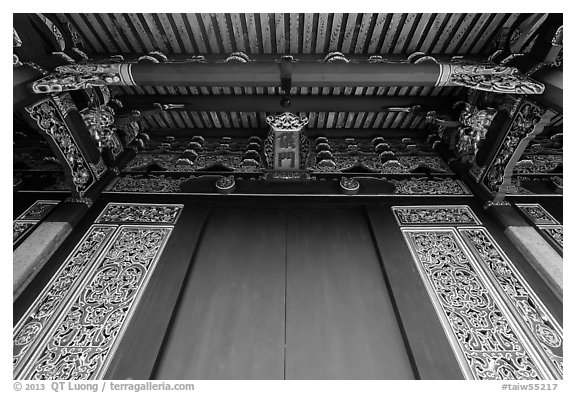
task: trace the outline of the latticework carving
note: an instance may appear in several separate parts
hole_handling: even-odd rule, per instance
[[[182,205],[150,204],[111,203],[109,203],[95,221],[97,223],[116,223],[120,222],[129,223],[146,223],[169,224],[175,224],[183,207]]]
[[[532,223],[536,225],[540,225],[559,224],[557,220],[547,211],[539,204],[515,204],[520,210]]]
[[[394,194],[407,195],[470,195],[470,191],[460,182],[451,178],[441,179],[415,178],[417,179],[390,179],[389,181],[395,185]]]

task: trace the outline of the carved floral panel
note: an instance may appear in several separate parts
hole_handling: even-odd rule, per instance
[[[541,225],[543,226],[539,226],[539,229],[549,236],[555,242],[559,245],[560,248],[563,248],[563,226],[561,225]]]
[[[60,201],[54,200],[38,200],[16,219],[23,220],[40,220],[46,216]]]
[[[445,328],[464,373],[470,379],[494,380],[511,379],[543,379],[550,378],[543,369],[533,351],[522,339],[522,333],[514,322],[514,318],[502,304],[499,297],[481,275],[475,260],[470,256],[453,228],[403,228],[403,233],[431,299],[439,312]]]

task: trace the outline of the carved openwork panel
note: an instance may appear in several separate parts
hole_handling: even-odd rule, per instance
[[[15,327],[13,332],[14,364],[14,377],[21,379],[95,379],[102,378],[135,308],[159,259],[182,209],[182,205],[134,204],[109,203],[97,220],[106,223],[93,225],[65,261]],[[126,225],[127,221],[139,225]]]
[[[396,206],[391,208],[397,220],[400,225],[436,225],[440,224],[463,225],[472,225],[481,224],[479,220],[469,206],[463,205],[457,205],[441,206],[435,205],[433,206]]]
[[[115,223],[119,222],[130,223],[146,223],[169,224],[175,224],[183,208],[183,205],[149,204],[112,203],[111,203],[109,203],[95,221],[97,223]]]
[[[532,223],[536,225],[559,224],[559,222],[539,204],[515,204],[520,210]]]
[[[56,318],[59,312],[65,304],[110,238],[116,226],[93,226],[78,244],[36,300],[30,307],[13,330],[13,367],[15,376],[19,373],[34,347],[38,345],[40,341]]]
[[[507,299],[513,310],[517,312],[524,324],[528,333],[537,347],[548,361],[548,367],[552,370],[556,378],[562,378],[563,370],[563,336],[562,329],[520,274],[491,236],[484,228],[458,228],[459,232],[475,254],[480,265],[493,282],[503,297]]]
[[[76,292],[68,306],[60,315],[20,376],[25,379],[94,379],[101,378],[123,332],[123,328],[127,324],[147,282],[156,265],[172,229],[168,227],[146,226],[126,226],[119,227],[103,256],[93,265],[84,282],[83,287]]]
[[[143,177],[139,177],[127,175],[127,176],[118,178],[110,191],[117,192],[127,192],[150,193],[172,193],[180,191],[180,185],[187,179],[167,177],[163,175]]]
[[[522,341],[522,332],[516,325],[512,316],[502,304],[498,296],[479,272],[479,268],[473,258],[469,255],[454,229],[450,228],[403,228],[403,233],[428,292],[439,313],[446,332],[451,341],[463,371],[467,378],[476,379],[544,379],[549,377],[539,364],[532,350]]]

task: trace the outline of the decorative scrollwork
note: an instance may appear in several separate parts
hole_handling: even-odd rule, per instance
[[[470,195],[470,192],[458,181],[450,178],[442,179],[414,178],[416,179],[390,179],[389,181],[395,185],[394,194],[407,195]]]
[[[451,205],[449,206],[393,206],[392,210],[400,225],[406,225],[415,224],[424,225],[431,224],[474,225],[481,224],[479,220],[469,207],[464,205]]]
[[[403,229],[404,235],[431,298],[442,315],[446,330],[458,349],[458,357],[469,378],[478,379],[543,379],[547,377],[534,363],[533,356],[521,341],[515,328],[510,322],[511,318],[508,312],[498,305],[490,288],[478,274],[474,261],[469,258],[457,236],[454,229]]]
[[[38,127],[50,137],[54,142],[65,161],[70,171],[73,184],[77,193],[81,196],[94,184],[96,180],[94,175],[91,171],[89,163],[86,160],[64,121],[60,118],[54,100],[46,99],[26,109],[32,119],[37,123]]]
[[[547,211],[539,204],[520,204],[515,204],[521,212],[535,225],[540,225],[559,224],[557,220]]]
[[[563,156],[556,154],[540,154],[536,155],[525,155],[522,160],[518,161],[513,171],[520,174],[545,174],[555,170],[563,164]]]
[[[343,176],[340,180],[340,187],[343,193],[351,195],[354,194],[358,193],[360,186],[360,185],[357,179],[345,177]]]
[[[14,244],[24,237],[37,223],[37,221],[19,221],[17,220],[13,222],[13,244]]]
[[[544,226],[539,226],[540,231],[541,230],[553,239],[560,247],[561,248],[563,248],[563,226],[561,225],[548,225]]]
[[[54,200],[38,200],[17,218],[19,220],[40,220],[46,216],[60,201]]]
[[[72,294],[76,285],[90,268],[93,262],[110,238],[116,227],[109,226],[93,226],[90,230],[78,244],[75,249],[65,261],[61,267],[16,326],[13,332],[13,357],[14,377],[16,378],[24,366],[32,348],[38,343],[57,317],[58,313]]]
[[[183,205],[155,204],[143,204],[121,203],[109,203],[95,221],[97,223],[145,223],[168,224],[175,224],[183,208]]]
[[[302,129],[308,122],[308,117],[299,117],[289,112],[285,112],[281,114],[276,116],[268,116],[265,121],[275,130],[281,130],[279,131],[288,130],[293,130],[293,131]]]
[[[154,270],[172,229],[165,227],[143,226],[121,226],[110,242],[110,247],[94,264],[84,281],[84,285],[76,291],[62,311],[57,323],[53,325],[42,344],[19,375],[18,379],[98,379],[102,377],[122,335],[123,327],[128,324],[134,308],[138,302],[150,275]]]
[[[54,95],[52,98],[54,102],[58,108],[62,117],[66,118],[69,113],[72,111],[78,110],[70,94],[68,93],[63,94]]]
[[[473,89],[497,93],[520,94],[543,94],[545,85],[523,75],[515,68],[496,65],[476,64],[450,64],[440,63],[441,68],[440,75],[437,85],[441,86],[446,85],[454,85],[467,87]]]
[[[498,192],[503,184],[505,179],[505,170],[523,138],[524,138],[533,131],[536,124],[540,121],[540,117],[542,113],[542,109],[538,106],[529,102],[524,102],[520,107],[514,118],[512,123],[498,151],[488,169],[484,178],[484,183],[489,190],[494,193]]]
[[[519,314],[531,333],[532,333],[543,352],[548,358],[556,373],[555,377],[562,378],[563,368],[563,345],[562,330],[558,324],[530,287],[484,228],[460,228],[459,232],[479,257],[478,261],[487,273],[493,276],[500,287],[502,294],[509,299],[512,305]]]
[[[65,91],[85,89],[94,86],[117,85],[134,85],[131,69],[132,64],[126,63],[113,63],[109,64],[72,64],[56,67],[57,73],[49,75],[36,81],[32,85],[32,90],[36,93],[57,93]]]

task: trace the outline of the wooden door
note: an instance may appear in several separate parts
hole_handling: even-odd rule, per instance
[[[379,263],[366,218],[361,209],[252,209],[213,209],[194,261],[194,266],[180,302],[154,377],[160,379],[410,379],[414,377]]]

